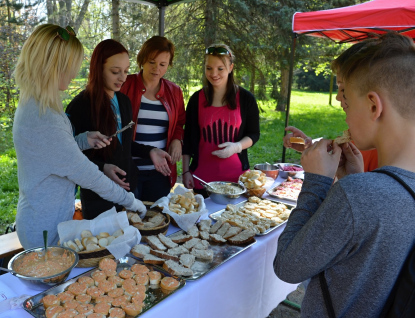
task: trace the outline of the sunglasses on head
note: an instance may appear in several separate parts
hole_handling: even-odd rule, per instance
[[[209,47],[208,49],[207,47],[205,54],[216,55],[214,54],[221,55],[227,55],[231,56],[231,54],[226,48],[222,47]]]
[[[68,26],[65,29],[61,27],[59,27],[58,31],[56,36],[57,36],[61,39],[65,41],[69,41],[70,37],[70,35],[75,36],[76,36],[76,34],[72,27]]]

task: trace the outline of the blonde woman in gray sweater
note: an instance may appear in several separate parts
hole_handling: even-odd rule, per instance
[[[106,147],[112,141],[98,132],[86,132],[74,138],[70,122],[64,112],[60,97],[60,91],[66,90],[71,80],[76,76],[83,58],[83,48],[71,27],[63,28],[48,23],[37,27],[24,44],[16,66],[15,75],[16,82],[20,89],[20,97],[14,120],[13,135],[18,164],[19,198],[16,219],[17,234],[21,243],[25,249],[43,245],[42,230],[48,230],[49,245],[58,243],[57,223],[73,219],[75,184],[92,190],[105,199],[124,206],[129,210],[133,210],[145,214],[145,206],[130,193],[121,188],[108,178],[83,154],[81,150]]]

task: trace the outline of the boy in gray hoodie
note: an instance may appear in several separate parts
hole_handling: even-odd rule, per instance
[[[298,283],[310,278],[302,306],[302,317],[328,317],[328,313],[324,302],[318,274],[324,272],[336,317],[378,317],[397,278],[401,268],[415,240],[415,203],[411,195],[397,182],[387,175],[375,173],[363,173],[363,162],[359,151],[350,143],[339,145],[329,140],[321,140],[304,151],[301,160],[305,173],[304,184],[296,207],[291,214],[284,231],[279,238],[278,250],[274,262],[274,270],[278,277],[287,282]],[[374,148],[378,150],[379,169],[395,173],[415,190],[415,107],[412,100],[415,95],[415,47],[412,39],[391,32],[366,46],[347,59],[340,70],[344,80],[344,109],[351,136],[358,149],[366,150]],[[344,177],[332,185],[335,174]],[[341,159],[342,172],[337,171]]]

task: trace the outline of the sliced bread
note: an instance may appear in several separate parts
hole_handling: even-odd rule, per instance
[[[187,268],[191,268],[195,261],[195,256],[191,254],[183,254],[181,255],[180,256],[180,262],[183,266]]]
[[[191,276],[193,275],[193,271],[190,269],[183,266],[178,263],[171,260],[167,260],[165,263],[164,261],[163,268],[166,270],[172,275],[183,276]]]
[[[213,259],[213,250],[209,249],[206,249],[202,250],[193,248],[191,252],[191,254],[195,256],[198,259],[211,262]]]
[[[226,222],[226,223],[223,224],[216,233],[217,234],[222,236],[222,238],[227,231],[228,231],[231,226],[230,224]]]
[[[238,234],[228,239],[228,241],[229,243],[237,245],[244,244],[254,241],[255,231],[251,229],[246,229],[244,230]]]
[[[201,240],[192,248],[197,249],[202,249],[200,250],[207,249],[211,246],[207,240]]]
[[[157,235],[160,241],[168,248],[174,248],[178,246],[178,244],[174,242],[169,238],[164,235],[164,234],[161,233]]]
[[[231,226],[228,230],[223,236],[223,238],[227,239],[234,236],[238,234],[242,231],[242,228],[233,226]]]
[[[167,251],[169,254],[179,256],[179,255],[189,253],[189,250],[184,247],[183,245],[179,245],[178,247],[172,249],[168,249],[168,251]]]
[[[210,235],[208,231],[200,231],[199,234],[200,238],[204,240],[209,240],[209,235]]]
[[[141,244],[137,244],[132,248],[131,253],[132,254],[137,257],[142,258],[144,258],[145,255],[150,254],[150,252],[151,248],[147,245]]]
[[[198,224],[199,231],[209,231],[212,222],[211,219],[207,219],[205,220],[201,220]]]
[[[173,260],[177,262],[179,262],[179,257],[175,255],[169,254],[167,252],[156,250],[151,250],[150,253],[160,258],[167,260]]]
[[[200,242],[200,239],[198,238],[192,238],[192,239],[184,243],[182,246],[189,250],[191,250],[194,246]]]
[[[165,260],[158,257],[154,255],[150,254],[146,254],[143,259],[144,263],[153,264],[158,264],[160,265],[164,263],[165,261]]]
[[[210,234],[215,234],[222,225],[223,225],[224,221],[222,218],[218,218],[218,219],[215,224],[212,225],[209,231]]]
[[[182,233],[179,234],[170,236],[168,237],[174,242],[179,244],[183,243],[192,239],[192,236]]]
[[[157,213],[157,214],[150,218],[148,221],[154,224],[154,227],[157,227],[161,225],[165,222],[165,218],[161,213]]]
[[[166,246],[160,241],[158,237],[153,235],[154,236],[147,236],[145,239],[152,249],[159,250],[163,251],[167,250]]]
[[[228,240],[225,239],[221,236],[217,234],[210,234],[210,238],[209,236],[210,241],[217,243],[224,243]]]
[[[194,238],[200,237],[199,236],[199,230],[197,226],[195,225],[193,225],[187,232],[187,234],[193,237]]]

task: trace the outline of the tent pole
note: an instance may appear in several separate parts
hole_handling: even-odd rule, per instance
[[[165,14],[165,6],[160,6],[159,9],[159,36],[164,36],[165,20],[164,22]]]
[[[288,86],[287,103],[286,114],[285,125],[285,129],[288,125],[289,119],[290,104],[291,92],[293,77],[293,68],[295,52],[297,34],[293,32],[292,36],[292,40],[291,55],[290,60],[289,81]],[[285,159],[286,149],[283,145],[282,160],[281,162],[285,162]],[[284,137],[287,133],[284,129]]]

